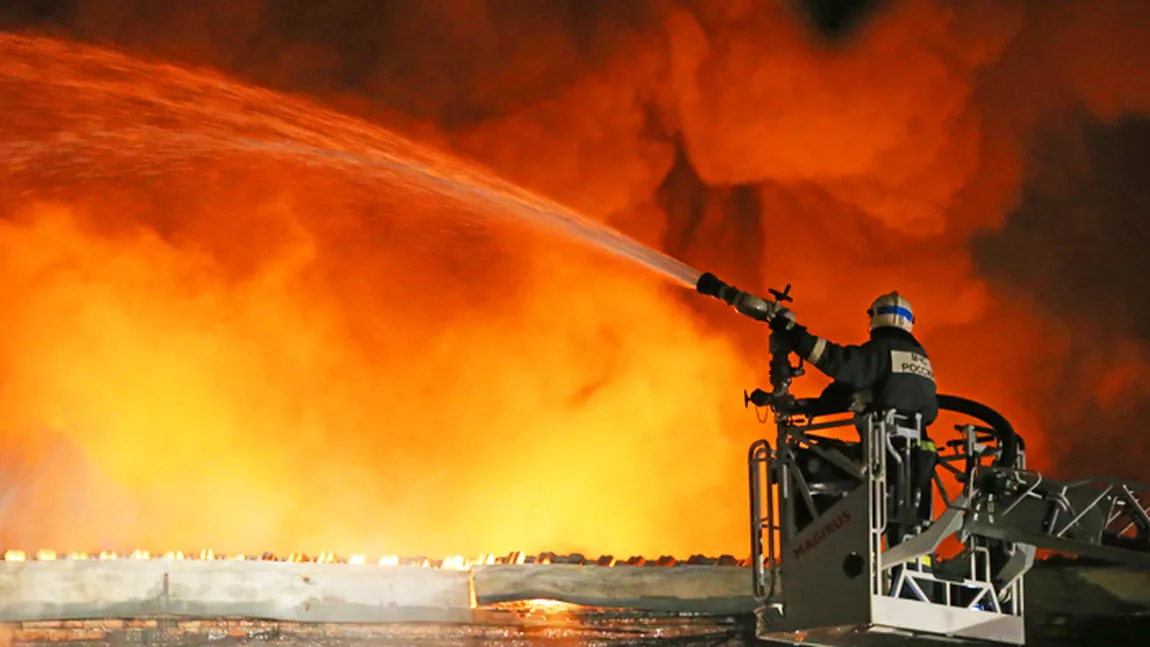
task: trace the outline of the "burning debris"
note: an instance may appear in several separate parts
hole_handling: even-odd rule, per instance
[[[345,557],[326,552],[310,555],[295,552],[281,557],[267,551],[258,555],[214,553],[211,549],[185,553],[181,551],[155,552],[140,550],[119,554],[114,551],[102,551],[98,553],[61,553],[44,549],[28,554],[23,551],[9,549],[2,555],[5,562],[76,560],[165,559],[211,561],[254,561],[273,562],[397,566],[416,566],[447,569],[467,569],[475,566],[548,564],[611,567],[729,566],[744,567],[749,565],[749,560],[726,555],[715,557],[695,555],[683,560],[667,555],[654,559],[634,555],[624,560],[608,555],[590,558],[578,553],[562,555],[550,552],[535,554],[516,552],[501,556],[487,554],[472,558],[456,555],[436,559],[425,557],[404,557],[389,555],[371,558],[364,554],[353,554]]]

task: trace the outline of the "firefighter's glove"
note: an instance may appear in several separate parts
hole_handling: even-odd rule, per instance
[[[806,328],[795,321],[793,313],[787,310],[770,320],[770,324],[774,337],[785,347],[795,351],[809,336]]]
[[[791,331],[798,327],[794,313],[785,307],[779,306],[771,318],[769,324],[772,330],[776,332],[784,332]]]

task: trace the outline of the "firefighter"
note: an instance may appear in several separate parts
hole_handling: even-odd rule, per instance
[[[938,415],[937,391],[930,360],[925,350],[911,332],[915,321],[911,304],[896,291],[877,297],[868,310],[870,339],[862,344],[843,346],[812,335],[794,320],[793,314],[781,312],[770,320],[771,329],[784,338],[793,352],[834,380],[820,399],[829,404],[841,402],[858,412],[894,410],[911,420],[920,415],[923,429],[935,421]]]
[[[868,310],[871,339],[860,346],[842,346],[812,335],[796,321],[793,313],[780,304],[788,298],[789,286],[782,293],[772,290],[777,302],[770,302],[725,283],[710,273],[703,273],[696,281],[696,290],[700,293],[723,301],[745,316],[768,323],[786,348],[798,354],[834,380],[835,386],[826,393],[830,399],[837,391],[849,394],[856,404],[855,411],[894,410],[907,417],[921,417],[921,427],[929,426],[938,416],[938,402],[932,367],[926,352],[911,332],[915,319],[909,302],[896,292],[880,296]]]
[[[781,309],[770,318],[770,326],[792,351],[834,380],[808,411],[809,415],[850,410],[859,413],[894,410],[900,418],[892,432],[892,441],[913,456],[908,492],[909,500],[899,505],[893,542],[901,541],[903,531],[930,519],[933,495],[931,479],[936,461],[936,450],[925,429],[936,420],[939,410],[936,385],[930,360],[924,348],[912,333],[915,320],[911,304],[896,291],[877,297],[868,310],[870,339],[862,344],[843,346],[813,335],[795,321],[793,313]],[[860,432],[866,431],[860,423]]]

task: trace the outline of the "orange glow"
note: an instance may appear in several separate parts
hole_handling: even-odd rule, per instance
[[[218,151],[185,160],[160,141],[97,168],[70,163],[90,150],[55,152],[5,177],[10,190],[27,191],[0,223],[0,271],[4,278],[2,423],[29,458],[34,481],[5,526],[7,543],[78,550],[110,545],[126,555],[137,546],[215,546],[221,554],[301,551],[411,555],[505,553],[526,546],[586,553],[650,554],[739,551],[743,515],[715,515],[684,528],[682,519],[742,494],[740,457],[750,422],[736,403],[749,374],[726,339],[704,336],[689,309],[658,279],[557,239],[498,224],[504,217],[420,193],[398,179],[359,187],[362,171],[308,167],[291,157]],[[180,119],[188,132],[247,137],[242,111],[227,101],[249,91],[220,78],[166,70],[162,88],[150,84],[155,68],[97,50],[68,53],[46,44],[9,39],[0,76],[24,74],[13,62],[30,55],[52,68],[60,85],[88,81],[91,70],[118,69],[123,86],[96,86],[89,97],[51,99],[52,85],[36,98],[56,106],[39,114],[23,103],[29,133],[4,130],[2,144],[75,126],[92,113],[133,124],[128,99],[153,101],[154,119]],[[277,98],[294,127],[386,140],[386,133],[302,103]],[[184,86],[208,84],[232,95],[167,110],[161,98]],[[148,166],[171,171],[144,177]]]
[[[219,554],[207,548],[191,555],[176,551],[158,553],[137,549],[126,555],[118,555],[114,552],[104,551],[96,555],[80,552],[75,552],[62,555],[51,549],[41,549],[29,554],[21,550],[9,549],[0,557],[0,561],[13,562],[66,560],[71,561],[98,560],[134,560],[163,559],[185,561],[248,561],[329,564],[388,567],[393,566],[412,566],[466,571],[476,567],[503,565],[522,565],[524,561],[522,552],[504,556],[485,554],[474,557],[451,555],[435,559],[412,559],[389,555],[373,558],[365,554],[355,554],[344,557],[333,553],[322,553],[312,556],[296,553],[281,557],[268,552],[257,556],[241,554]],[[601,563],[586,563],[582,565],[594,568],[610,568],[618,565],[617,560],[612,559]],[[551,559],[546,556],[532,558],[533,563],[550,565]],[[565,604],[551,601],[553,606]],[[668,568],[675,563],[668,563]]]
[[[745,449],[751,440],[771,431],[741,407],[741,392],[766,376],[766,359],[750,342],[766,332],[643,271],[552,236],[529,232],[502,211],[424,191],[406,175],[351,159],[417,158],[449,179],[474,175],[439,152],[401,144],[391,131],[244,82],[79,44],[0,34],[0,286],[0,429],[8,456],[0,472],[21,487],[0,528],[2,544],[102,559],[123,558],[144,545],[169,558],[278,555],[295,562],[354,555],[358,564],[398,564],[403,556],[505,555],[518,550],[619,555],[747,554]],[[1065,334],[1023,299],[981,279],[966,247],[972,233],[1001,224],[1025,174],[1022,149],[1038,113],[1067,95],[1110,117],[1148,108],[1146,87],[1085,86],[1146,75],[1109,70],[1130,53],[1086,46],[1105,24],[1104,11],[1024,10],[1001,3],[893,3],[848,47],[820,50],[789,15],[760,3],[726,3],[692,14],[672,3],[596,60],[484,121],[441,128],[436,138],[514,180],[661,246],[666,233],[696,232],[674,252],[701,269],[744,272],[753,290],[794,284],[798,317],[815,333],[845,342],[863,340],[868,300],[896,287],[913,302],[943,390],[988,402],[1027,435],[1034,468],[1048,464],[1037,395],[1055,393]],[[706,191],[670,208],[659,201],[679,142]],[[445,28],[484,55],[506,52],[476,21],[461,20]],[[1146,368],[1131,365],[1080,397],[1110,403]],[[237,138],[342,150],[346,157],[235,146]],[[565,59],[577,47],[539,29],[548,56]],[[813,376],[796,385],[799,395],[816,394],[825,381]],[[1064,66],[1049,64],[1058,53],[1089,50]],[[546,66],[522,61],[500,71],[534,72]],[[652,136],[648,110],[666,132]],[[1120,22],[1139,25],[1142,8]]]

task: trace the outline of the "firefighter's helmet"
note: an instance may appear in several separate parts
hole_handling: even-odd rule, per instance
[[[870,318],[870,331],[882,327],[895,327],[910,332],[913,327],[915,321],[911,304],[896,291],[878,297],[872,304],[867,313]]]

